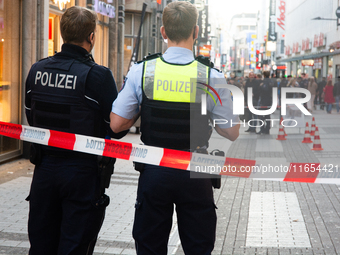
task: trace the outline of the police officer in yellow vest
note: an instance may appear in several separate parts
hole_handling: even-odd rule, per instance
[[[195,60],[191,51],[199,30],[197,23],[198,14],[195,6],[185,1],[177,1],[169,4],[163,11],[163,26],[161,30],[163,38],[168,40],[168,50],[161,56],[155,56],[133,66],[127,76],[123,87],[112,107],[110,128],[115,132],[130,128],[141,114],[141,140],[147,145],[187,151],[192,151],[198,148],[207,149],[209,136],[209,129],[208,118],[215,119],[224,119],[234,123],[239,121],[238,116],[234,116],[232,112],[232,100],[230,91],[226,89],[216,89],[216,77],[219,83],[226,82],[223,74],[216,70]],[[176,209],[180,239],[185,253],[196,255],[211,254],[214,247],[216,227],[216,216],[211,179],[205,178],[191,178],[189,171],[144,164],[139,179],[133,233],[138,254],[158,255],[167,254],[167,246],[172,223],[174,204]],[[215,129],[221,135],[232,141],[239,136],[239,124],[216,125]],[[202,104],[205,95],[208,115],[201,114]],[[212,91],[217,92],[222,104],[213,102],[219,98]],[[214,97],[207,96],[206,92]]]

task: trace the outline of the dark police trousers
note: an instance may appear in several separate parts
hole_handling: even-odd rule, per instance
[[[145,165],[144,169],[140,176],[138,186],[134,225],[133,228],[133,236],[135,240],[136,250],[138,255],[160,255],[167,254],[167,246],[172,224],[172,220],[174,205],[176,210],[178,229],[183,249],[186,255],[210,255],[214,247],[216,227],[216,207],[214,203],[211,179],[204,179],[190,178],[190,172],[176,169],[147,165]]]
[[[100,193],[97,162],[92,159],[84,159],[78,158],[74,159],[49,156],[44,156],[41,164],[35,167],[29,198],[30,202],[30,208],[28,226],[29,239],[31,244],[29,255],[65,255],[70,254],[83,255],[92,254],[98,234],[103,222],[106,206],[96,204],[101,194]]]

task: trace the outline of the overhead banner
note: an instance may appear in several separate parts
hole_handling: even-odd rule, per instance
[[[199,28],[199,38],[198,38],[200,43],[206,44],[208,40],[208,29],[207,31],[208,23],[208,5],[205,5],[204,9],[203,10],[199,12],[198,24]]]
[[[251,69],[254,69],[256,64],[256,47],[257,35],[253,32],[249,32],[251,33],[247,33],[247,37],[246,40],[248,48],[249,58],[249,59],[251,62]]]
[[[277,0],[277,4],[276,27],[276,32],[282,35],[286,34],[285,33],[286,21],[285,16],[286,18],[286,0]]]
[[[275,41],[277,40],[276,25],[276,1],[278,0],[270,0],[269,20],[269,26],[268,37],[268,41]]]

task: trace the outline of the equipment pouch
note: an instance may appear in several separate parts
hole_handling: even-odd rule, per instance
[[[140,172],[141,174],[143,172],[144,168],[144,163],[137,162],[133,162],[133,163],[135,170]]]
[[[30,148],[30,162],[36,166],[40,164],[42,160],[42,150],[41,145],[33,143],[31,143]]]
[[[217,175],[219,176],[215,176],[211,178],[212,184],[212,186],[216,189],[220,189],[221,185],[221,175]],[[224,151],[222,151],[215,149],[217,150],[213,150],[210,154],[216,156],[223,156],[224,158],[225,154]]]

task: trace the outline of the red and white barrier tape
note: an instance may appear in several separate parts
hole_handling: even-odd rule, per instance
[[[16,124],[0,122],[0,135],[35,143],[50,146],[91,154],[117,158],[127,160],[159,166],[169,167],[184,170],[189,170],[195,172],[206,173],[216,175],[225,175],[237,177],[254,178],[264,180],[289,181],[315,183],[340,184],[340,174],[337,172],[326,173],[321,170],[319,163],[291,163],[278,169],[272,166],[268,168],[256,163],[255,160],[239,159],[188,152],[135,144],[114,140],[110,140],[63,132],[56,131]],[[264,178],[267,173],[275,174],[275,178]]]

